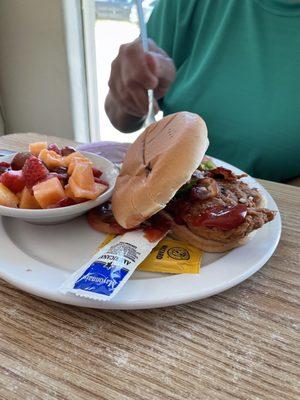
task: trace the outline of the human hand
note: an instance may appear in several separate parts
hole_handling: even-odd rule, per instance
[[[176,70],[172,59],[149,38],[149,51],[144,53],[141,41],[142,40],[138,39],[133,42],[121,46],[118,55],[112,64],[109,85],[110,90],[109,97],[113,99],[113,104],[118,107],[118,114],[122,113],[135,117],[142,118],[146,116],[148,111],[148,97],[147,90],[151,88],[154,92],[155,103],[154,108],[156,113],[159,109],[156,99],[157,100],[161,98],[165,95],[175,78]],[[108,114],[112,114],[112,110],[107,110]]]

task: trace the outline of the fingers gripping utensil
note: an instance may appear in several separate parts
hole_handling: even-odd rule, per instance
[[[142,0],[136,0],[136,4],[137,8],[139,23],[141,37],[143,49],[145,53],[149,51],[148,38],[147,34],[147,30],[144,17],[142,5]],[[154,105],[154,94],[152,89],[148,90],[148,112],[147,117],[145,122],[146,126],[150,125],[151,123],[156,122],[155,118]]]

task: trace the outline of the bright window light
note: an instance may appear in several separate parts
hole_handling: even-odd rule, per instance
[[[98,85],[99,118],[100,122],[100,132],[101,140],[109,140],[121,142],[134,142],[140,131],[129,134],[124,134],[115,129],[111,124],[104,110],[104,104],[106,96],[108,92],[108,82],[110,73],[111,63],[117,55],[121,44],[130,42],[139,36],[138,18],[134,0],[95,0],[95,11],[96,15],[95,28],[96,56]],[[156,0],[149,1],[143,0],[143,7],[146,20],[150,15]]]

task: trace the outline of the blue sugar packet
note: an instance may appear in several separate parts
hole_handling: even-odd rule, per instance
[[[162,238],[162,237],[155,241],[149,241],[145,236],[143,230],[135,230],[137,231],[128,232],[121,236],[117,236],[105,246],[98,251],[88,262],[69,277],[59,290],[64,294],[69,293],[95,300],[109,300],[114,297],[125,284],[139,264],[143,261]]]

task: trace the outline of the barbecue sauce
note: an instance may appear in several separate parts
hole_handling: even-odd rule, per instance
[[[169,219],[158,213],[150,218],[150,220],[146,222],[150,224],[144,227],[143,226],[144,237],[146,237],[149,242],[154,242],[163,238],[170,229],[172,224],[172,223]]]
[[[247,212],[247,206],[243,204],[239,204],[235,206],[217,206],[209,208],[199,215],[190,217],[190,223],[195,226],[202,226],[210,228],[218,228],[222,230],[230,230],[235,228],[242,224],[245,220]]]

